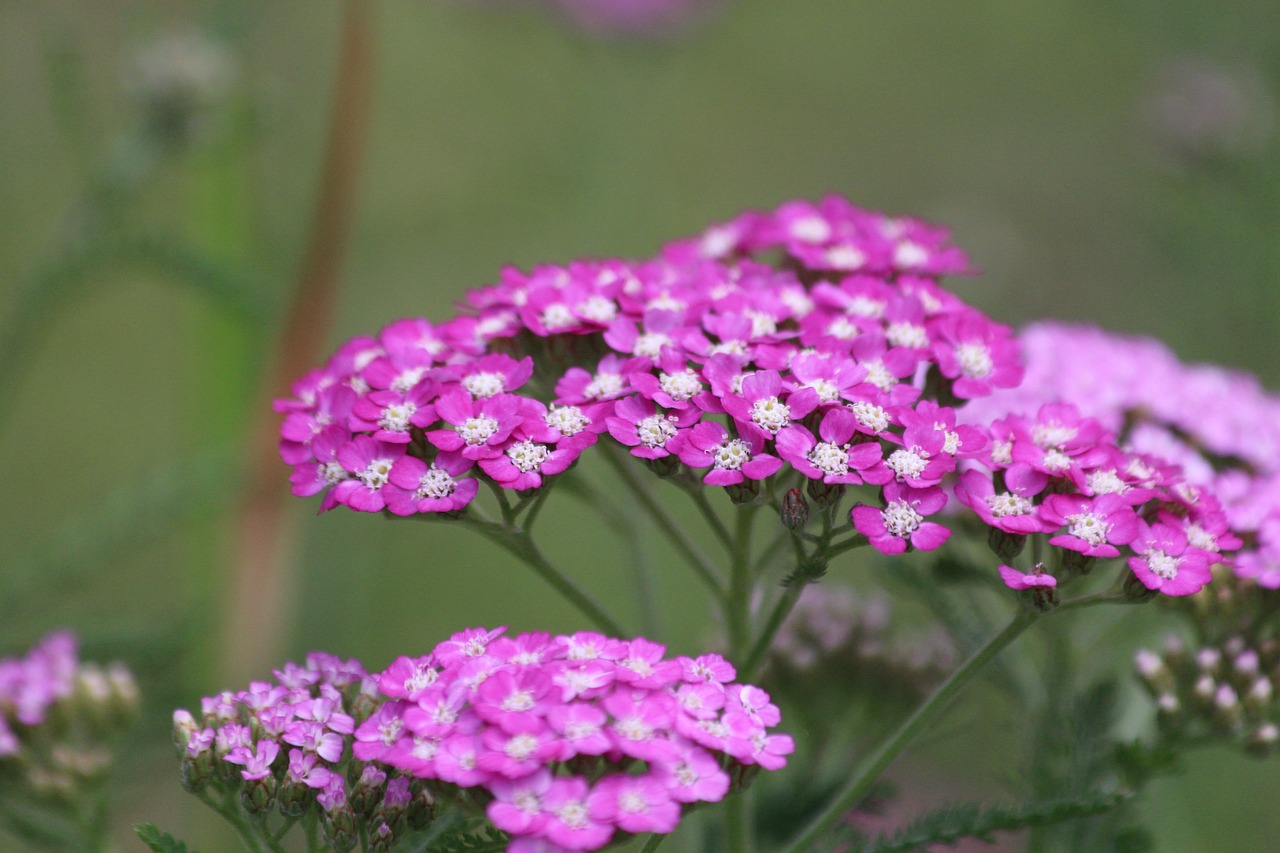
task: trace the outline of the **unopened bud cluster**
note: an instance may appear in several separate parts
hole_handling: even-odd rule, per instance
[[[120,663],[104,668],[78,661],[76,637],[66,632],[50,634],[22,657],[0,658],[0,790],[15,792],[47,802],[70,803],[87,788],[102,781],[112,762],[111,744],[131,720],[137,705],[137,690],[131,674]]]
[[[888,686],[912,696],[922,695],[956,666],[956,649],[944,631],[936,629],[927,633],[910,633],[894,623],[888,599],[882,595],[860,597],[847,588],[818,583],[805,588],[796,606],[779,631],[770,654],[771,673],[787,682],[816,680],[825,685],[847,684],[863,691],[868,685]]]
[[[375,683],[358,662],[312,652],[301,667],[291,662],[275,672],[276,682],[252,682],[247,690],[224,692],[202,700],[200,720],[182,708],[174,713],[174,740],[182,758],[182,781],[187,790],[238,794],[239,809],[263,823],[276,812],[285,819],[298,818],[313,810],[319,817],[329,850],[349,851],[364,837],[366,851],[387,850],[407,828],[422,828],[430,821],[433,799],[421,784],[386,772],[352,757],[352,732],[381,706]]]
[[[1225,737],[1239,743],[1252,753],[1261,756],[1271,755],[1280,739],[1280,707],[1277,703],[1276,686],[1280,681],[1280,643],[1274,638],[1248,640],[1238,635],[1219,642],[1188,648],[1176,637],[1170,637],[1163,651],[1140,650],[1135,657],[1135,667],[1141,680],[1155,699],[1161,728],[1167,734],[1182,738],[1197,738],[1209,735]]]

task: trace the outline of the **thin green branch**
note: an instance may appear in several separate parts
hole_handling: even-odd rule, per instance
[[[985,666],[1036,621],[1038,613],[1022,608],[1006,626],[951,674],[858,768],[828,805],[804,827],[794,840],[784,848],[785,853],[802,853],[829,831],[850,811],[864,799],[884,771],[906,746],[948,706],[950,702]]]
[[[628,636],[616,619],[589,594],[551,563],[538,547],[527,530],[497,523],[486,519],[475,510],[469,510],[468,515],[462,518],[461,522],[501,547],[525,563],[602,631],[614,636]]]
[[[726,594],[724,583],[718,575],[712,563],[686,534],[677,520],[655,497],[649,484],[634,471],[618,453],[608,451],[603,454],[606,460],[623,479],[639,501],[641,506],[650,516],[676,549],[682,554],[697,577],[710,590],[717,600],[724,602]]]
[[[652,834],[641,849],[640,853],[654,853],[667,837],[667,835],[659,834]]]
[[[696,486],[687,488],[685,490],[717,538],[729,553],[734,553],[734,542],[723,522],[706,497],[706,490]]]

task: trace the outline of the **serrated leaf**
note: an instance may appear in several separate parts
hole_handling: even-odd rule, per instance
[[[190,849],[182,842],[177,840],[169,833],[159,829],[152,823],[135,825],[134,829],[139,838],[152,850],[156,853],[197,853]]]

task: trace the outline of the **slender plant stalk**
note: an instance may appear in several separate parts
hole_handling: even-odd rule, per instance
[[[641,506],[652,518],[658,527],[685,558],[696,576],[711,592],[717,601],[724,601],[726,593],[724,584],[710,561],[692,540],[686,536],[682,527],[675,518],[655,497],[649,484],[632,469],[611,447],[603,455],[637,498]]]
[[[888,766],[922,730],[949,706],[951,700],[993,659],[1037,620],[1038,612],[1021,608],[1005,627],[980,648],[942,683],[857,769],[838,793],[822,812],[809,823],[785,849],[785,853],[801,853],[806,850],[863,800]]]
[[[660,845],[666,840],[667,835],[663,834],[651,834],[644,845],[641,849],[640,853],[652,853],[657,850]]]
[[[286,615],[294,573],[283,479],[277,453],[277,419],[271,411],[270,399],[287,394],[290,383],[318,360],[330,325],[354,214],[358,179],[366,145],[374,75],[374,4],[369,0],[345,0],[328,138],[308,248],[262,388],[261,398],[249,438],[247,477],[236,519],[237,552],[226,624],[224,676],[234,682],[261,672],[277,660],[289,620]]]
[[[502,524],[486,519],[475,510],[468,510],[468,514],[460,522],[501,547],[522,561],[599,628],[611,636],[628,636],[617,620],[593,597],[552,564],[542,552],[527,530]]]
[[[744,789],[724,799],[725,831],[726,849],[734,853],[754,853],[755,848],[753,828],[751,824],[753,816],[748,806],[748,793]]]

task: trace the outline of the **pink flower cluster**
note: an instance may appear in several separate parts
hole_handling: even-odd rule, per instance
[[[199,722],[186,710],[177,710],[174,717],[176,737],[183,752],[184,778],[193,791],[211,782],[239,777],[246,783],[270,780],[265,805],[274,797],[276,780],[284,787],[281,794],[301,804],[317,797],[302,789],[314,790],[326,812],[333,813],[346,808],[349,744],[358,719],[362,720],[379,705],[375,682],[358,663],[316,652],[309,654],[303,667],[290,663],[275,671],[276,681],[252,682],[247,690],[223,692],[203,699]],[[356,768],[355,776],[370,768]]]
[[[460,511],[476,496],[479,477],[513,490],[535,489],[565,469],[604,436],[660,468],[683,467],[707,484],[754,494],[764,481],[794,472],[835,492],[847,485],[871,484],[880,505],[855,508],[850,520],[885,553],[938,547],[947,535],[946,527],[924,520],[947,502],[939,484],[962,460],[985,452],[985,435],[958,422],[950,404],[1018,384],[1022,371],[1013,334],[938,285],[939,275],[966,271],[968,263],[943,230],[915,220],[886,217],[832,196],[817,203],[789,202],[770,212],[752,212],[665,247],[657,259],[639,262],[604,260],[504,271],[500,283],[469,292],[466,313],[441,324],[409,318],[346,344],[323,366],[294,385],[295,398],[276,403],[285,416],[280,445],[297,495],[325,494],[321,506],[405,514]]]
[[[1059,413],[1060,426],[1077,429],[1076,444],[1086,435],[1109,445],[1090,452],[1080,466],[1063,469],[1081,496],[1070,501],[1059,496],[1043,502],[1054,519],[1080,514],[1082,496],[1089,496],[1093,514],[1112,528],[1094,550],[1127,543],[1134,552],[1156,551],[1155,560],[1133,566],[1147,587],[1193,593],[1208,578],[1203,563],[1230,562],[1238,576],[1256,579],[1261,586],[1280,589],[1280,398],[1265,392],[1254,377],[1214,366],[1182,364],[1170,350],[1154,340],[1125,337],[1087,327],[1040,322],[1020,333],[1027,361],[1027,381],[1017,389],[1001,391],[966,408],[963,417],[977,423],[1059,402],[1039,411]],[[1009,461],[999,527],[1008,531],[1053,520],[1039,508],[1033,515],[1011,511],[1040,481],[1025,482],[1028,465],[1013,466],[1013,447],[1024,463],[1032,460],[1026,418],[1011,415],[1002,421],[1008,441],[996,441],[997,453]],[[972,507],[990,499],[982,486],[969,502]],[[1125,504],[1140,515],[1136,529]],[[1109,492],[1119,495],[1101,506],[1103,495]],[[1228,562],[1220,552],[1240,549]],[[1064,445],[1064,452],[1075,459],[1081,456]],[[1185,565],[1193,567],[1190,578],[1182,574]],[[1087,553],[1076,535],[1075,549]]]
[[[72,694],[79,669],[76,639],[70,633],[58,632],[48,636],[35,645],[25,656],[0,659],[0,757],[12,755],[20,751],[20,743],[11,726],[13,722],[25,727],[35,727],[44,722],[51,706]]]
[[[1087,558],[1127,557],[1128,566],[1146,588],[1174,596],[1194,593],[1211,580],[1211,564],[1225,560],[1224,552],[1239,548],[1242,541],[1230,531],[1227,517],[1213,494],[1186,481],[1180,469],[1155,455],[1120,449],[1113,433],[1069,403],[1045,403],[1032,416],[1017,414],[995,420],[990,427],[991,449],[981,463],[959,475],[954,495],[992,529],[1014,539],[1031,534],[1049,535],[1048,544],[1072,553],[1070,561],[1078,565]],[[1039,567],[1027,574],[1002,566],[1001,575],[1011,588],[1053,587],[1056,579]]]
[[[439,780],[463,788],[481,787],[493,796],[486,811],[495,826],[512,835],[512,853],[594,850],[604,847],[618,833],[669,833],[676,827],[685,804],[720,801],[730,790],[735,769],[749,764],[776,770],[794,748],[790,736],[769,733],[780,712],[759,687],[733,683],[735,669],[718,655],[664,659],[665,647],[643,639],[619,640],[592,633],[557,636],[535,632],[508,638],[499,630],[471,629],[454,635],[423,658],[398,658],[377,680],[382,693],[391,699],[355,731],[354,755],[364,761],[378,761],[421,779]]]

